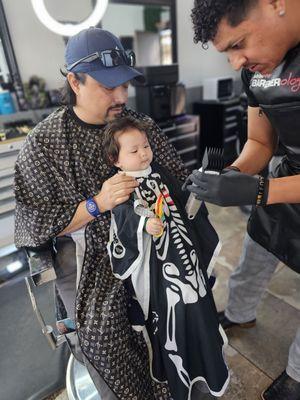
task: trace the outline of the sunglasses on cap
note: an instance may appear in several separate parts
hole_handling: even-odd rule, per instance
[[[104,50],[100,52],[95,52],[78,60],[70,65],[71,66],[65,65],[65,66],[68,71],[70,71],[75,68],[78,64],[85,63],[89,63],[98,59],[99,59],[102,65],[107,68],[114,67],[121,65],[127,65],[131,67],[135,67],[136,59],[135,54],[132,50],[128,50],[108,49],[109,50]]]

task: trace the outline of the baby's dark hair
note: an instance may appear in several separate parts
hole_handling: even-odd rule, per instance
[[[103,147],[104,151],[104,156],[106,160],[107,164],[112,165],[118,160],[120,147],[116,133],[119,132],[124,133],[131,129],[136,129],[140,131],[145,133],[148,138],[148,131],[150,127],[150,123],[144,120],[138,120],[130,116],[126,116],[118,118],[107,124],[104,133]]]
[[[230,26],[234,27],[240,24],[247,16],[249,12],[258,2],[258,0],[194,0],[194,7],[192,10],[191,15],[194,32],[194,43],[202,42],[202,47],[207,48],[207,42],[211,41],[215,38],[220,21],[225,17],[227,20]]]

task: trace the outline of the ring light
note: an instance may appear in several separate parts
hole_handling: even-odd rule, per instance
[[[72,36],[76,34],[83,29],[88,28],[92,26],[96,26],[102,18],[106,11],[108,4],[108,0],[97,0],[95,7],[93,11],[89,17],[84,21],[77,24],[61,23],[54,19],[48,12],[45,6],[45,0],[31,0],[32,5],[35,12],[39,20],[50,30],[60,35],[65,36]]]

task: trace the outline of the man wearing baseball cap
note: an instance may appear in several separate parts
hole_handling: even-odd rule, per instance
[[[62,274],[72,276],[76,268],[75,255],[73,271],[67,270],[66,264],[70,264],[71,255],[64,257],[64,243],[71,241],[72,233],[83,228],[85,249],[81,272],[77,269],[78,285],[76,292],[76,278],[68,282],[68,295],[63,291],[64,286],[57,283],[69,317],[74,319],[83,359],[103,400],[127,399],[146,400],[155,399],[168,400],[170,396],[167,385],[156,383],[150,377],[147,347],[140,333],[133,331],[127,317],[127,294],[121,281],[113,277],[106,247],[110,225],[110,209],[127,200],[138,184],[134,178],[116,173],[104,160],[102,146],[105,124],[121,115],[129,115],[149,123],[149,137],[156,160],[183,182],[188,174],[173,148],[168,144],[165,137],[150,118],[126,108],[129,81],[144,79],[135,68],[135,56],[133,52],[125,51],[119,39],[107,31],[93,27],[82,31],[70,39],[66,48],[64,74],[66,78],[64,93],[65,104],[36,126],[28,136],[19,154],[15,169],[16,216],[15,221],[15,240],[17,247],[36,249],[55,240],[57,275]]]
[[[131,80],[143,81],[144,79],[140,72],[134,69],[135,61],[135,54],[131,51],[124,51],[123,47],[119,39],[109,32],[101,29],[93,27],[82,31],[69,40],[66,48],[65,57],[66,62],[64,74],[67,78],[66,86],[68,91],[73,97],[73,104],[76,115],[84,121],[95,124],[103,124],[122,112],[127,100],[127,93],[128,85]]]

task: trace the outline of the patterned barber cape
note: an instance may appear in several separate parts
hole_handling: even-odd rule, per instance
[[[133,328],[143,332],[148,348],[151,374],[157,382],[168,382],[173,400],[190,400],[194,385],[205,382],[211,394],[219,397],[223,395],[229,381],[229,373],[223,357],[223,345],[228,342],[219,322],[207,275],[207,268],[213,263],[218,246],[218,237],[209,222],[204,203],[193,221],[188,220],[185,210],[185,206],[188,194],[181,191],[181,184],[162,167],[154,162],[147,170],[126,173],[135,176],[139,184],[130,200],[112,209],[112,218],[108,250],[115,276],[124,281],[132,297],[129,302],[129,315]],[[157,199],[160,200],[162,212],[160,214],[164,227],[161,237],[150,236],[145,230],[145,215],[152,218],[157,210]]]
[[[65,107],[61,107],[36,126],[26,139],[18,157],[15,168],[15,191],[16,199],[15,242],[18,247],[33,247],[38,246],[57,236],[71,221],[79,203],[89,197],[97,194],[105,180],[112,176],[114,172],[104,161],[102,145],[104,126],[87,125],[77,118],[72,109]],[[166,385],[154,382],[150,377],[147,346],[141,333],[134,332],[128,320],[126,307],[128,295],[122,282],[113,276],[106,247],[108,242],[110,223],[110,211],[89,222],[86,228],[86,251],[76,301],[76,322],[81,348],[87,358],[119,399],[126,400],[170,399],[169,391]],[[187,172],[175,152],[157,126],[151,121],[152,128],[149,133],[150,143],[156,160],[182,181],[186,178]],[[150,119],[126,108],[124,113],[140,119]]]

